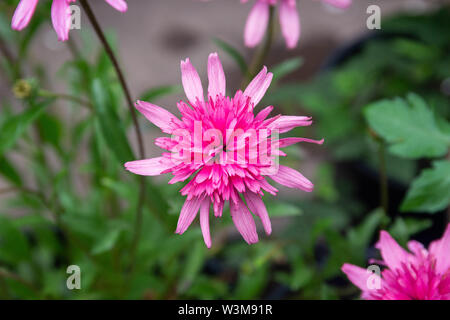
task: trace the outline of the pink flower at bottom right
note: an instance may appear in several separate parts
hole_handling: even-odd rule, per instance
[[[361,298],[367,300],[450,300],[450,224],[448,224],[442,238],[431,243],[428,250],[420,243],[416,241],[408,241],[408,251],[404,249],[385,231],[381,231],[376,248],[380,250],[382,258],[382,264],[386,267],[379,276],[369,270],[350,264],[344,264],[341,269],[353,284],[362,290]],[[376,282],[379,286],[373,286]]]

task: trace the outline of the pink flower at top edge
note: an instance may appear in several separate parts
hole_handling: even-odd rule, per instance
[[[183,234],[200,211],[200,224],[206,246],[211,248],[211,239],[209,225],[210,207],[212,206],[215,217],[221,217],[225,203],[229,203],[232,220],[246,242],[250,244],[258,242],[258,236],[252,213],[261,219],[265,232],[270,235],[272,229],[269,215],[262,199],[263,191],[276,195],[277,190],[266,180],[269,178],[285,186],[311,192],[314,185],[300,173],[291,168],[277,164],[278,156],[286,156],[280,149],[301,142],[308,142],[322,144],[324,140],[318,141],[302,138],[290,138],[278,139],[274,134],[287,132],[297,127],[312,125],[311,117],[278,115],[267,119],[273,107],[266,107],[255,115],[255,107],[262,99],[271,83],[273,75],[264,67],[243,92],[239,91],[232,97],[226,96],[226,77],[217,53],[211,53],[208,60],[208,72],[209,84],[206,100],[200,77],[188,58],[181,62],[182,83],[188,102],[180,101],[177,106],[181,114],[181,120],[161,107],[142,101],[136,102],[136,108],[150,121],[172,137],[161,137],[156,139],[155,144],[168,151],[159,157],[125,163],[125,168],[135,174],[153,176],[168,173],[174,175],[169,184],[191,180],[181,189],[181,194],[187,198],[181,210],[176,230],[176,234]]]
[[[64,41],[68,40],[71,20],[70,13],[70,3],[77,1],[75,0],[53,0],[51,10],[51,14],[53,26],[58,36],[58,41]],[[21,0],[14,13],[11,25],[12,29],[20,31],[27,27],[35,11],[38,0]],[[127,3],[123,0],[104,0],[117,10],[121,12],[127,11]]]
[[[409,241],[408,246],[409,252],[400,247],[394,239],[385,231],[381,231],[380,239],[376,246],[381,252],[383,263],[386,267],[379,277],[367,270],[351,264],[344,264],[342,270],[347,276],[352,283],[362,290],[362,298],[368,300],[450,300],[450,224],[448,224],[445,232],[442,238],[431,243],[428,250],[420,243],[416,241]],[[370,277],[377,277],[379,288],[369,285]]]
[[[263,38],[267,28],[269,20],[269,9],[271,5],[274,6],[279,2],[279,15],[281,30],[286,42],[287,47],[291,49],[296,47],[301,33],[300,19],[297,7],[296,0],[257,0],[247,19],[244,34],[245,45],[249,47],[254,47],[260,43]],[[321,1],[342,9],[344,9],[351,5],[352,0],[321,0]],[[242,3],[248,2],[248,0],[241,0]]]

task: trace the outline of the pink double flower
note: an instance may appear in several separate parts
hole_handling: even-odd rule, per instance
[[[270,6],[274,6],[279,3],[279,15],[282,34],[285,39],[287,47],[290,49],[296,47],[301,33],[300,18],[298,13],[296,0],[257,0],[249,15],[246,24],[244,34],[245,45],[249,47],[254,47],[260,43],[263,38],[268,26]],[[322,1],[339,8],[344,9],[351,5],[352,0],[320,0]],[[242,3],[248,2],[248,0],[241,0]]]
[[[53,26],[58,36],[58,41],[68,41],[71,22],[71,17],[70,4],[77,1],[75,0],[53,0],[51,10],[51,14]],[[12,19],[12,29],[20,31],[28,25],[35,11],[38,1],[39,0],[21,0],[16,10]],[[123,0],[104,0],[117,10],[121,12],[127,11],[127,3]]]

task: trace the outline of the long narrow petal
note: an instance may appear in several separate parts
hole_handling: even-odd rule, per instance
[[[139,175],[150,176],[154,176],[162,174],[165,171],[171,168],[175,165],[168,159],[162,157],[153,158],[149,159],[133,161],[125,163],[125,169],[131,172]]]
[[[247,203],[249,209],[261,219],[264,229],[267,235],[270,235],[272,231],[271,223],[267,210],[263,201],[260,196],[252,192],[245,192],[244,197]]]
[[[286,44],[289,49],[295,48],[297,44],[300,37],[301,30],[300,21],[299,15],[297,10],[296,1],[288,0],[282,0],[281,2],[279,14],[280,14],[280,23],[283,36],[285,38]]]
[[[295,188],[300,189],[304,191],[309,192],[313,191],[314,185],[306,178],[299,172],[291,168],[284,166],[280,165],[277,174],[268,176],[278,183],[291,188]]]
[[[15,11],[14,15],[13,16],[11,25],[12,29],[17,30],[21,30],[25,28],[29,23],[34,13],[38,0],[21,0]]]
[[[200,208],[200,224],[204,240],[205,243],[208,248],[211,248],[211,240],[210,231],[209,218],[210,204],[210,200],[209,198],[205,198],[202,202]]]
[[[312,124],[312,121],[310,117],[302,116],[280,116],[267,127],[270,129],[275,129],[279,131],[279,133],[284,133],[289,131],[297,127],[304,126],[308,126]]]
[[[239,199],[237,203],[230,200],[230,212],[234,223],[237,229],[248,244],[258,243],[258,236],[255,223],[252,214],[248,210],[244,203]]]
[[[254,121],[262,121],[266,119],[266,118],[271,112],[274,108],[273,106],[268,106],[263,109],[255,116]]]
[[[263,38],[268,25],[269,17],[269,3],[265,1],[257,1],[250,13],[247,19],[244,33],[244,37],[245,45],[249,47],[254,47],[260,43]]]
[[[225,96],[226,92],[226,79],[223,67],[217,53],[211,53],[208,60],[208,75],[209,83],[208,92],[208,96],[215,99],[217,95]]]
[[[69,3],[67,0],[53,0],[51,11],[52,20],[53,26],[58,36],[58,41],[67,41],[69,37],[70,26],[71,22],[71,15]]]
[[[325,2],[333,6],[341,9],[345,9],[349,7],[352,3],[352,0],[322,0]]]
[[[259,103],[264,96],[271,83],[273,77],[273,73],[267,72],[267,67],[264,66],[260,72],[249,84],[244,92],[244,96],[250,97],[252,102],[255,106]]]
[[[450,224],[448,224],[443,236],[440,240],[435,241],[430,245],[430,249],[429,251],[431,255],[435,258],[436,262],[435,268],[437,272],[441,274],[445,274],[450,268]]]
[[[203,201],[198,198],[192,198],[194,199],[186,200],[181,210],[177,226],[176,233],[179,234],[183,234],[187,229],[195,218],[202,202]]]
[[[368,289],[367,281],[369,277],[373,274],[368,272],[364,269],[360,267],[350,264],[345,263],[342,267],[341,270],[345,273],[350,281],[356,286],[363,291],[367,291]]]
[[[182,82],[186,96],[191,103],[191,104],[196,105],[197,99],[200,101],[204,101],[203,89],[199,75],[194,67],[191,63],[188,57],[185,61],[181,61]]]
[[[402,267],[402,263],[408,263],[408,255],[407,251],[402,248],[390,235],[389,233],[384,230],[380,232],[380,239],[376,244],[376,248],[380,250],[382,258],[388,267],[392,270],[399,269]]]
[[[126,12],[128,8],[127,3],[123,0],[105,0],[107,3],[117,10],[121,12]]]
[[[285,138],[281,139],[278,141],[279,145],[279,148],[282,148],[287,147],[300,142],[305,142],[317,144],[321,145],[324,143],[324,139],[320,140],[314,140],[306,138],[299,138],[294,137],[290,138]]]
[[[171,134],[176,127],[175,124],[179,124],[182,122],[171,113],[163,108],[147,102],[142,101],[138,101],[135,105],[139,112],[140,112],[151,122],[160,128],[163,132]]]

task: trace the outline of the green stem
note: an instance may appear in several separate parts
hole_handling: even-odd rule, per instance
[[[39,95],[43,97],[54,98],[74,102],[88,108],[92,111],[93,107],[92,104],[89,102],[74,96],[68,94],[64,94],[56,93],[45,90],[39,90]]]
[[[380,227],[385,228],[387,223],[388,211],[389,198],[388,197],[388,185],[386,165],[385,156],[385,145],[383,141],[378,141],[379,147],[378,151],[379,161],[379,173],[380,195],[380,200],[381,206],[384,210],[385,218],[382,222]]]
[[[105,36],[90,6],[86,0],[79,0],[86,13],[98,37],[113,65],[126,98],[128,106],[132,119],[138,141],[139,155],[141,159],[145,159],[145,152],[142,135],[131,95],[123,73],[111,47],[107,41]],[[146,185],[144,177],[140,177],[140,182],[139,186],[140,188],[137,209],[137,213],[133,237],[130,254],[131,259],[129,272],[132,273],[134,269],[137,249],[141,233],[143,216],[143,208],[145,196]]]
[[[9,49],[6,43],[2,37],[0,37],[0,53],[3,55],[6,60],[13,68],[14,75],[13,76],[14,80],[22,78],[21,67],[20,69],[19,61],[13,54]]]
[[[33,284],[22,278],[16,274],[13,273],[8,271],[8,270],[1,268],[0,269],[0,278],[9,279],[11,279],[22,284],[23,285],[29,288],[35,294],[39,297],[40,296],[40,292],[39,291]]]
[[[133,100],[127,83],[121,68],[115,55],[111,47],[106,38],[104,33],[99,24],[90,6],[86,0],[79,0],[86,13],[100,41],[108,56],[111,61],[116,72],[121,86],[125,95],[130,114],[131,114],[137,137],[138,141],[139,155],[141,158],[145,158],[145,152],[142,135],[134,106]]]
[[[244,90],[245,88],[261,69],[263,66],[266,58],[270,51],[273,41],[275,27],[274,10],[273,6],[270,6],[269,18],[268,27],[264,43],[263,44],[253,58],[249,68],[240,88]]]

